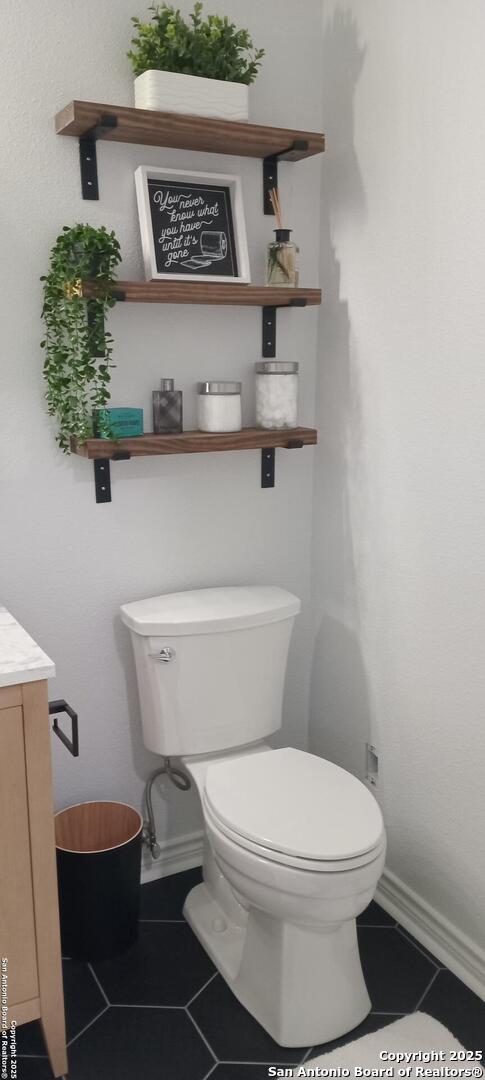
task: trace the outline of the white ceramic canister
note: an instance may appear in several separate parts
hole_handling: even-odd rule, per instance
[[[260,361],[255,364],[256,380],[256,425],[261,428],[272,430],[297,427],[298,419],[297,413],[298,407],[298,378],[299,364],[295,362]]]
[[[240,431],[242,426],[241,405],[241,382],[212,381],[198,383],[198,403],[197,407],[198,427],[200,431],[211,432],[229,432]]]

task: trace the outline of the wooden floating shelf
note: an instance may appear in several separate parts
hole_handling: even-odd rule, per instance
[[[96,438],[89,439],[84,443],[80,444],[73,440],[70,447],[76,454],[93,460],[176,454],[183,454],[281,448],[299,448],[304,445],[315,445],[317,441],[317,430],[303,427],[292,429],[269,431],[253,428],[245,428],[241,431],[232,433],[208,433],[197,431],[189,431],[178,434],[167,435],[149,434],[114,441]]]
[[[323,152],[325,148],[324,136],[318,133],[164,112],[74,100],[58,113],[55,119],[56,134],[81,138],[101,126],[103,117],[115,117],[116,126],[99,130],[97,136],[105,140],[259,158],[285,155],[287,160],[297,161]]]
[[[278,185],[278,162],[282,160],[295,162],[322,153],[326,147],[323,134],[292,129],[273,127],[75,100],[56,115],[55,123],[56,134],[78,138],[82,195],[84,199],[97,200],[99,196],[96,144],[99,140],[164,147],[194,151],[259,158],[263,161],[263,208],[266,215],[274,214],[269,192]],[[72,441],[72,451],[94,461],[96,502],[111,502],[110,460],[156,455],[248,450],[261,450],[261,487],[274,487],[275,447],[291,449],[317,443],[317,431],[306,427],[275,431],[247,428],[237,433],[209,434],[196,431],[164,436],[151,434],[114,441],[92,438],[82,444]],[[116,300],[139,303],[254,306],[262,308],[262,356],[268,358],[276,356],[276,308],[321,305],[322,291],[316,288],[280,288],[234,283],[163,281],[115,281],[111,293]],[[82,296],[87,300],[96,298],[99,287],[95,281],[82,283]]]
[[[260,285],[249,285],[234,283],[210,283],[162,280],[164,281],[116,281],[113,287],[114,294],[121,293],[120,298],[128,302],[148,303],[198,304],[283,307],[296,306],[321,305],[322,291],[316,288],[273,287]],[[96,282],[84,282],[83,287],[83,296],[87,299],[96,297]]]

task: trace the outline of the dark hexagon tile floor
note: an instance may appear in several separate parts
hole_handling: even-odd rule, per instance
[[[357,917],[357,925],[367,925],[375,927],[390,926],[396,926],[396,921],[381,908],[375,901],[371,901],[367,908]]]
[[[358,931],[359,946],[365,978],[374,1012],[394,1012],[402,1014],[411,1012],[416,1009],[436,970],[436,966],[394,927],[378,928],[362,925]]]
[[[52,1073],[49,1063],[46,1058],[26,1057],[17,1057],[17,1076],[18,1080],[52,1080]],[[7,1076],[13,1075],[10,1070]]]
[[[66,1026],[68,1042],[81,1032],[105,1007],[106,1002],[87,964],[64,959],[63,964],[63,974],[66,1015]],[[35,1021],[17,1028],[17,1051],[19,1055],[44,1055],[46,1050],[39,1022]],[[19,1076],[19,1080],[24,1078]]]
[[[373,1010],[359,1027],[336,1041],[308,1049],[281,1049],[237,1001],[193,935],[181,914],[186,894],[201,878],[199,868],[143,886],[139,943],[119,958],[90,966],[64,960],[64,970],[70,1080],[130,1080],[139,1076],[147,1080],[268,1080],[268,1065],[295,1065],[385,1026],[419,1007],[445,1024],[467,1048],[485,1051],[485,1004],[420,945],[373,901],[358,920],[359,945]],[[38,1023],[21,1026],[17,1031],[18,1059],[18,1080],[52,1080]]]
[[[347,1043],[354,1040],[376,1031],[401,1018],[400,1016],[393,1013],[389,1014],[375,1013],[371,1012],[359,1026],[343,1036],[330,1042],[313,1047],[311,1052],[310,1057],[316,1057],[325,1053],[329,1053],[334,1050],[343,1046]]]
[[[448,970],[440,970],[420,1005],[420,1010],[429,1014],[444,1024],[468,1050],[481,1051],[485,1058],[485,1003]]]
[[[441,961],[437,958],[424,946],[420,943],[417,943],[410,933],[403,928],[400,924],[396,924],[397,927],[400,933],[427,957],[436,967],[445,968]]]
[[[268,1065],[257,1065],[234,1063],[226,1063],[217,1065],[215,1069],[210,1075],[210,1080],[268,1080]]]
[[[206,988],[190,1005],[189,1010],[208,1040],[219,1061],[282,1064],[299,1063],[306,1052],[306,1048],[281,1048],[237,1000],[221,976],[217,975]]]
[[[182,910],[188,892],[196,885],[202,881],[201,866],[196,868],[149,883],[143,886],[141,891],[140,920],[183,920]]]
[[[204,1080],[214,1063],[214,1059],[193,1025],[186,1011],[181,1009],[126,1008],[114,1007],[109,1009],[78,1039],[69,1048],[69,1080],[133,1080],[136,1076],[146,1080],[196,1080]]]
[[[110,1004],[157,1005],[185,1006],[215,971],[214,965],[186,923],[141,922],[139,932],[139,939],[133,947],[119,957],[93,964],[93,969],[105,992]]]

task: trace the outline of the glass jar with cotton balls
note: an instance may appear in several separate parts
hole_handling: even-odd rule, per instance
[[[299,364],[295,362],[280,362],[272,360],[270,361],[258,361],[255,365],[256,389],[256,425],[262,429],[274,430],[297,427],[298,421],[298,382]]]

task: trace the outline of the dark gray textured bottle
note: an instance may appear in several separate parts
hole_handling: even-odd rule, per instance
[[[174,390],[174,380],[166,378],[161,380],[161,389],[153,392],[153,433],[158,434],[180,433],[183,429],[183,414],[182,391]]]

